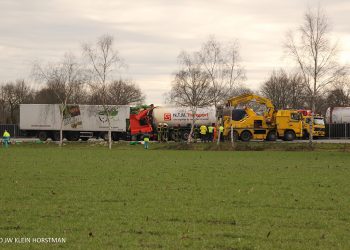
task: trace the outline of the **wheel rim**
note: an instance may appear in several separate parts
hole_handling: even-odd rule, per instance
[[[42,141],[46,141],[47,140],[47,136],[45,132],[41,132],[38,134],[38,138]]]
[[[275,133],[274,132],[270,132],[268,136],[268,140],[273,141],[275,141],[277,137]]]
[[[287,132],[286,135],[286,140],[290,141],[294,140],[294,136],[292,132]]]
[[[243,132],[241,135],[242,140],[245,141],[249,141],[251,137],[249,133],[247,132]]]

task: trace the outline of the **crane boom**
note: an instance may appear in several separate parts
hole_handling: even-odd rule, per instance
[[[262,97],[254,94],[245,94],[232,98],[227,101],[230,105],[231,106],[236,107],[237,105],[247,103],[253,101],[257,102],[257,103],[265,105],[267,108],[271,108],[274,109],[274,106],[271,101],[267,98]]]
[[[273,120],[273,115],[275,111],[274,105],[273,104],[270,99],[266,98],[253,94],[244,94],[227,100],[227,104],[235,108],[240,104],[243,104],[251,102],[255,102],[260,104],[265,105],[268,110],[266,116],[267,119],[271,121]]]

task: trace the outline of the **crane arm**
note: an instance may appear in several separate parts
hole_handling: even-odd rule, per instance
[[[271,121],[273,120],[273,115],[275,111],[274,105],[270,99],[266,98],[253,94],[244,94],[233,98],[232,98],[228,100],[227,101],[228,106],[231,106],[235,108],[240,104],[243,104],[251,102],[256,102],[260,104],[265,105],[268,110],[266,116],[270,122]]]
[[[270,99],[262,97],[257,95],[251,94],[244,94],[237,97],[232,98],[227,101],[229,105],[229,106],[236,107],[240,104],[248,103],[249,102],[254,101],[260,104],[262,104],[266,106],[267,108],[272,109],[270,108],[274,109],[274,105],[272,103]]]

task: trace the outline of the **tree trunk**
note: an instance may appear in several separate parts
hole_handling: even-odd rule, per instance
[[[195,122],[196,118],[195,117],[196,113],[197,112],[192,110],[192,121],[191,128],[188,138],[187,142],[189,145],[192,141],[192,135],[194,130]]]
[[[231,142],[233,149],[235,145],[234,144],[233,131],[233,127],[231,123],[231,132],[230,130],[231,136]]]
[[[62,147],[63,143],[63,130],[64,116],[64,112],[66,108],[66,103],[63,107],[63,104],[60,110],[61,119],[60,130],[60,136],[59,147]]]
[[[315,102],[313,99],[312,107],[312,111],[310,125],[309,141],[309,145],[312,146],[313,142],[313,136],[314,122],[315,106]]]
[[[109,118],[108,120],[109,124],[108,137],[109,145],[109,149],[112,149],[112,144],[111,129],[111,123]]]
[[[309,138],[309,143],[310,147],[312,147],[313,141],[313,130],[314,122],[315,106],[316,89],[316,80],[314,80],[314,87],[312,95],[312,103],[311,118],[310,125],[309,129],[310,127]]]
[[[216,130],[217,132],[217,136],[218,134],[217,139],[217,145],[221,144],[220,143],[221,137],[220,126],[222,125],[218,122],[216,123],[220,125],[218,125]]]
[[[190,133],[188,136],[187,140],[187,144],[190,144],[192,141],[192,136],[194,128],[195,120],[194,116],[193,115],[192,121]]]
[[[60,136],[59,147],[62,147],[63,141],[63,121],[64,123],[63,117],[63,113],[61,113],[61,119],[60,132]]]

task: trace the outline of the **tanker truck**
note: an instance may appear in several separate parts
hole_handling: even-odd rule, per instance
[[[104,107],[99,105],[81,105],[73,104],[71,105],[67,105],[65,110],[63,112],[63,137],[70,141],[76,141],[80,139],[85,141],[93,137],[108,140],[108,133],[109,125],[106,113]],[[60,139],[61,117],[61,110],[62,106],[58,104],[20,104],[20,128],[25,135],[38,137],[41,141],[45,141],[50,137],[53,141],[57,141]],[[126,138],[127,132],[127,125],[130,114],[130,107],[125,105],[110,105],[108,108],[112,131],[112,139],[115,140]]]
[[[157,139],[160,133],[166,129],[167,136],[169,140],[186,140],[189,135],[193,118],[193,114],[189,108],[172,106],[160,106],[154,107],[152,104],[149,108],[141,110],[138,113],[130,115],[130,132],[133,140],[141,140],[144,134],[149,134],[153,139]],[[215,106],[209,106],[211,107],[198,108],[195,114],[195,126],[198,127],[204,125],[208,126],[216,123],[216,111]]]

